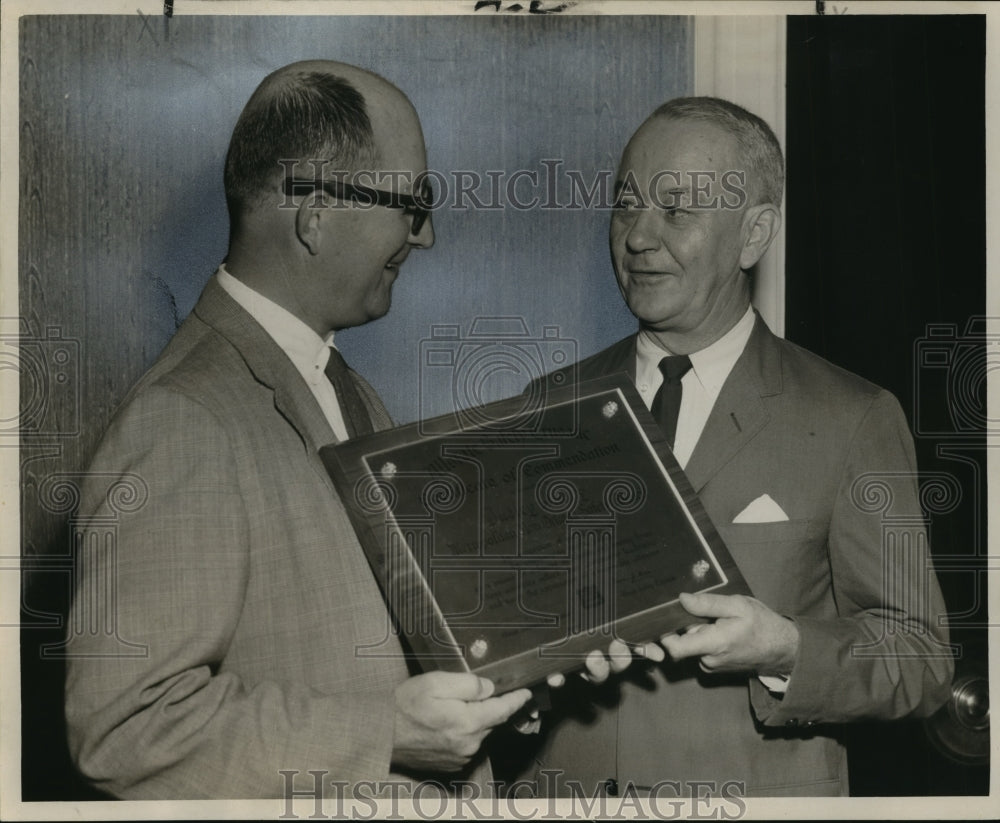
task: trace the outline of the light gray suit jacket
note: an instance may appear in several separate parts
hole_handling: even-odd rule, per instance
[[[329,781],[386,780],[390,775],[395,687],[410,674],[381,595],[345,510],[317,455],[317,448],[336,440],[316,401],[292,364],[265,331],[212,280],[192,313],[116,415],[94,459],[79,510],[81,554],[70,633],[66,699],[70,749],[78,769],[98,787],[124,798],[229,798],[280,797],[286,780],[279,770],[299,771],[293,786],[301,791],[314,786],[309,770],[326,771],[325,792],[334,794]],[[88,543],[108,514],[116,478],[146,486],[148,498],[119,517],[112,550]],[[358,376],[357,381],[377,430],[392,424],[373,390]],[[459,777],[489,778],[486,764]],[[121,656],[136,652],[121,641],[146,646],[145,656]]]
[[[751,338],[722,389],[685,471],[757,599],[796,620],[802,642],[787,694],[776,698],[755,678],[702,674],[693,661],[634,670],[595,701],[585,692],[579,708],[557,699],[548,736],[535,765],[540,793],[569,793],[565,779],[578,779],[588,795],[609,779],[648,788],[663,780],[680,781],[680,794],[701,792],[690,781],[714,781],[715,790],[760,795],[847,794],[846,759],[836,724],[865,719],[887,719],[933,712],[947,696],[953,670],[946,630],[939,623],[946,610],[926,551],[912,439],[897,401],[887,392],[774,335],[758,316]],[[579,380],[625,371],[635,377],[634,335],[578,364]],[[733,523],[735,516],[766,492],[790,518],[785,522]],[[545,769],[562,771],[560,781],[540,773]]]

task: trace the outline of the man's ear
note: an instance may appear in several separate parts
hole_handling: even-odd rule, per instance
[[[320,193],[316,193],[304,198],[297,209],[295,225],[297,238],[308,250],[311,255],[317,255],[320,249],[324,218],[326,214],[324,199]]]
[[[761,259],[780,229],[781,221],[781,214],[779,208],[769,202],[748,208],[744,215],[743,226],[745,239],[740,254],[740,269],[749,270]]]

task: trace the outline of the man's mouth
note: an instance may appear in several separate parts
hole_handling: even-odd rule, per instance
[[[639,256],[630,261],[624,261],[624,268],[628,275],[633,276],[638,276],[644,278],[662,277],[671,274],[671,272],[656,267],[651,260],[645,260]]]
[[[638,277],[641,279],[650,279],[669,276],[672,273],[658,270],[638,268],[629,268],[627,271],[630,277]]]
[[[392,259],[386,264],[384,268],[397,273],[408,255],[404,254]]]

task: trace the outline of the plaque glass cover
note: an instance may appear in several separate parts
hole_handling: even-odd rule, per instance
[[[596,380],[463,411],[329,447],[320,452],[346,504],[400,632],[423,669],[470,670],[493,679],[500,691],[538,682],[548,674],[579,668],[590,649],[605,649],[612,636],[638,644],[696,621],[678,605],[680,592],[748,593],[747,587],[631,383],[624,377]]]

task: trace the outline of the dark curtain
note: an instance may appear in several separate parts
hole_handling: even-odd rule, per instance
[[[933,555],[948,605],[959,674],[985,669],[986,439],[986,376],[997,356],[985,335],[985,18],[979,15],[856,17],[789,17],[788,25],[787,132],[787,338],[892,391],[902,403],[914,432]],[[928,743],[928,723],[910,722],[864,725],[849,729],[852,795],[984,794],[988,789],[988,767],[961,764]]]

